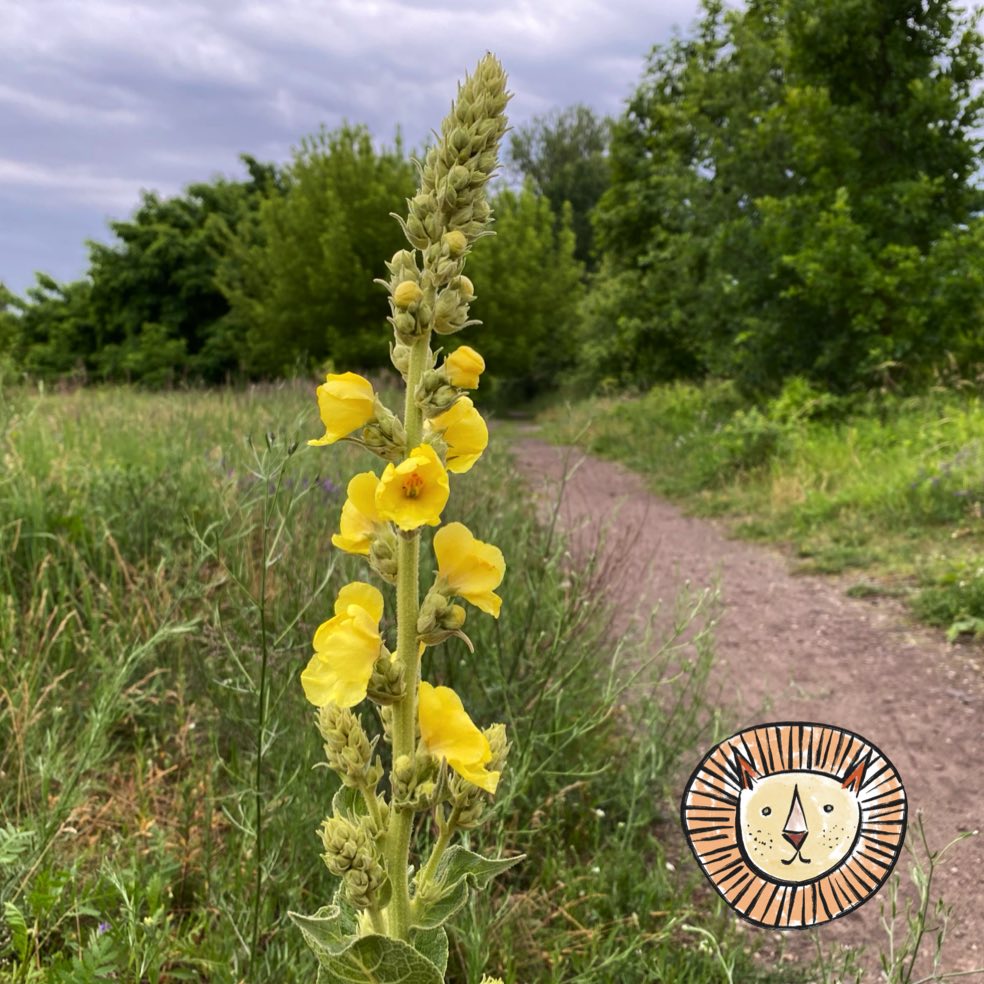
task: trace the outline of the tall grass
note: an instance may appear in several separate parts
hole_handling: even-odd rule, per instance
[[[233,392],[143,394],[119,388],[61,394],[17,391],[0,400],[0,887],[0,976],[15,981],[311,981],[316,967],[286,916],[287,910],[314,911],[333,891],[315,832],[334,791],[298,681],[314,629],[329,613],[337,587],[364,572],[328,545],[344,498],[339,477],[371,464],[351,451],[308,449],[303,440],[317,431],[309,389],[284,386]],[[690,598],[667,637],[614,638],[604,586],[614,576],[590,558],[572,558],[558,530],[537,520],[505,457],[493,455],[479,482],[463,475],[453,517],[467,522],[474,514],[509,559],[502,618],[473,620],[474,657],[457,642],[437,648],[427,674],[459,689],[478,720],[505,719],[515,746],[493,826],[498,847],[530,856],[493,891],[475,898],[454,929],[449,980],[465,984],[493,970],[509,981],[717,982],[725,964],[744,982],[759,978],[716,903],[675,867],[666,847],[678,838],[671,784],[680,754],[711,721],[700,691],[711,656],[707,598]]]

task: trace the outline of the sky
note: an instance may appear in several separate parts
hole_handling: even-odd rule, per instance
[[[640,79],[648,50],[696,17],[696,0],[181,0],[0,0],[0,281],[21,294],[40,269],[58,280],[73,280],[86,272],[85,238],[109,240],[108,219],[128,217],[145,188],[172,195],[190,183],[219,175],[242,177],[238,155],[245,151],[262,160],[284,162],[304,135],[347,121],[366,124],[381,142],[390,143],[399,125],[408,146],[419,148],[447,112],[458,82],[487,49],[503,60],[514,96],[508,114],[513,125],[581,101],[602,114],[618,114]]]

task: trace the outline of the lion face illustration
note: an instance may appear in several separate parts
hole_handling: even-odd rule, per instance
[[[681,807],[684,830],[696,858],[715,888],[740,915],[758,925],[781,928],[804,928],[829,921],[855,909],[874,894],[889,876],[900,852],[906,826],[906,798],[899,776],[887,758],[866,739],[830,725],[781,723],[752,727],[720,743],[705,757],[688,782]]]
[[[744,851],[753,867],[768,878],[801,883],[810,881],[836,868],[854,847],[861,821],[861,808],[854,782],[847,786],[835,777],[804,771],[790,771],[761,778],[740,793],[738,830]]]

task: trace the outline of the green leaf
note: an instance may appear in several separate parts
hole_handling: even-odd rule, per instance
[[[372,935],[357,939],[341,953],[319,955],[320,967],[317,984],[444,984],[444,973],[428,959],[405,942],[377,935]]]
[[[438,865],[436,880],[440,883],[451,884],[464,877],[469,877],[474,887],[482,889],[495,877],[524,860],[526,856],[522,854],[512,858],[489,859],[468,850],[456,844],[445,853]]]
[[[26,959],[28,948],[28,931],[25,919],[20,910],[12,902],[4,902],[4,917],[10,932],[12,949],[19,960],[23,963]]]
[[[323,955],[328,956],[342,952],[351,942],[357,932],[357,923],[354,913],[346,907],[333,904],[321,908],[315,914],[308,916],[293,912],[288,912],[289,916],[301,931],[308,945],[320,960]]]
[[[414,924],[422,928],[429,929],[440,927],[467,903],[469,888],[482,889],[495,877],[525,859],[525,854],[512,858],[488,859],[457,845],[448,850],[439,863],[435,878],[436,885],[444,887],[440,896],[429,905],[416,908],[414,915]]]
[[[434,929],[442,926],[465,905],[468,899],[469,887],[466,879],[462,878],[446,889],[442,895],[426,907],[422,906],[414,911],[414,921],[417,926],[423,929]]]
[[[446,972],[449,950],[448,938],[445,930],[440,927],[430,929],[413,928],[410,932],[410,941],[414,948],[436,966],[442,975]]]
[[[335,793],[332,800],[332,813],[354,820],[368,812],[362,792],[358,789],[342,785]]]

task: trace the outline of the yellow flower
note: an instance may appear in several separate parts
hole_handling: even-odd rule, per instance
[[[335,616],[322,624],[316,631],[313,642],[315,653],[300,678],[307,699],[319,708],[330,703],[342,707],[352,707],[365,699],[368,684],[382,645],[378,627],[383,613],[383,598],[378,589],[364,582],[352,582],[341,589],[335,603]]]
[[[380,481],[372,471],[355,475],[347,486],[347,498],[342,509],[339,533],[332,536],[333,545],[346,552],[368,556],[376,527],[383,522],[376,509],[375,494]]]
[[[406,460],[398,465],[388,464],[375,491],[375,503],[379,516],[385,520],[393,520],[401,530],[410,531],[424,525],[439,525],[440,515],[447,502],[450,490],[448,476],[434,449],[429,445],[420,445],[412,450]]]
[[[466,780],[490,793],[495,793],[500,776],[500,772],[490,772],[484,767],[493,759],[488,739],[475,725],[465,710],[459,697],[452,689],[443,686],[435,687],[424,681],[419,686],[418,705],[421,738],[430,752],[439,759],[444,758],[452,769]]]
[[[498,618],[502,599],[493,592],[502,582],[505,570],[505,562],[502,552],[493,545],[477,540],[463,524],[454,522],[444,526],[435,533],[433,541],[434,550],[438,563],[438,576],[446,582],[451,593],[462,597],[487,613]]]
[[[375,395],[369,381],[355,373],[347,372],[342,374],[327,374],[325,382],[316,389],[321,420],[326,428],[323,438],[308,440],[309,445],[319,446],[332,444],[368,423],[375,414]]]
[[[448,446],[446,462],[448,470],[455,473],[463,473],[468,471],[478,459],[488,445],[488,431],[485,422],[468,397],[461,397],[447,411],[432,418],[427,423],[428,429],[443,432],[442,436]]]
[[[463,345],[445,358],[444,365],[449,383],[453,386],[465,389],[476,389],[479,385],[479,377],[485,369],[485,361],[479,353],[469,346]]]

